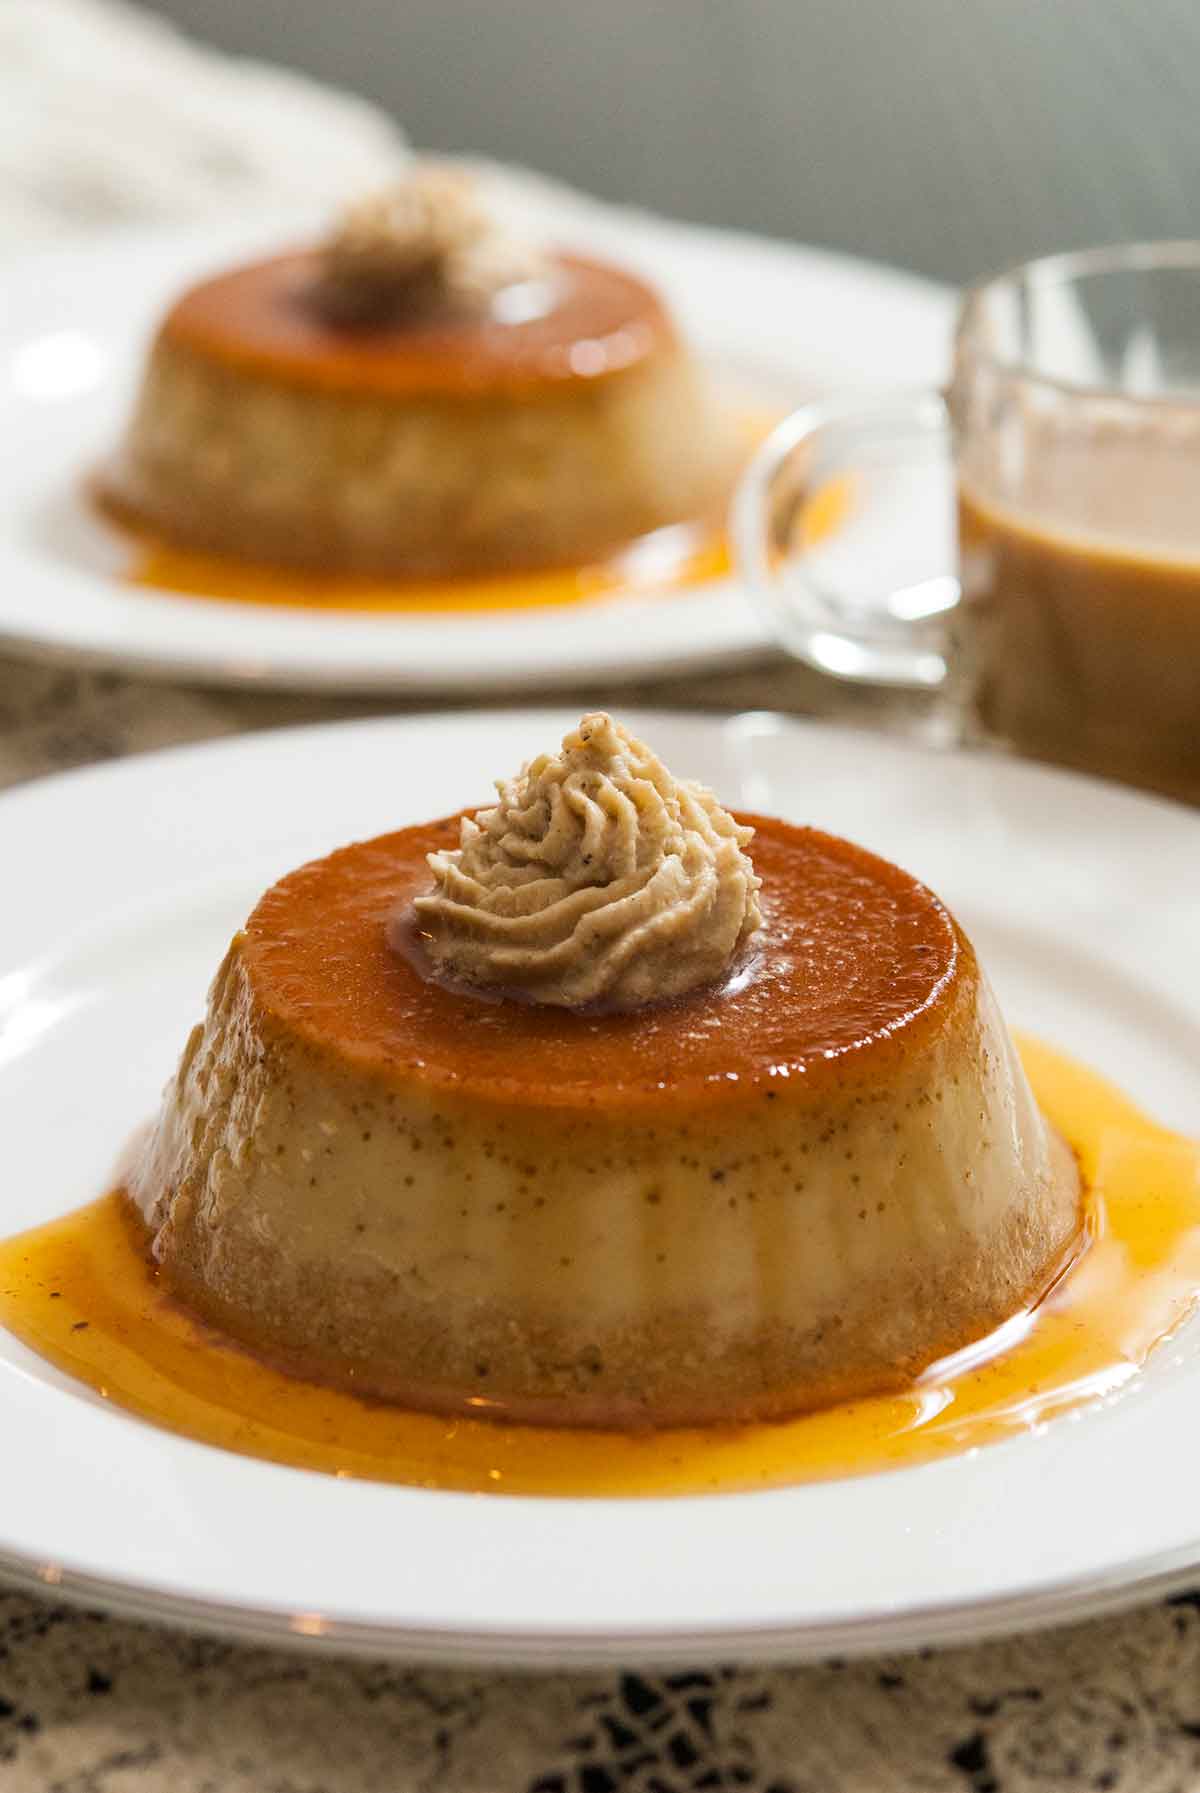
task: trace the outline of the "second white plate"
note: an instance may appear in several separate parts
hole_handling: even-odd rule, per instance
[[[582,677],[645,676],[728,665],[762,652],[766,638],[752,605],[731,578],[664,597],[630,595],[578,605],[493,614],[397,615],[309,612],[134,590],[120,581],[112,538],[81,500],[81,477],[112,447],[129,407],[149,335],[164,306],[189,280],[264,249],[261,223],[254,229],[120,235],[102,245],[39,254],[8,265],[0,321],[0,415],[12,450],[0,466],[0,642],[27,652],[99,661],[154,676],[227,684],[349,692],[504,692],[576,685]],[[949,342],[951,299],[944,290],[890,269],[746,237],[648,221],[595,206],[583,233],[548,210],[541,226],[643,269],[665,291],[702,358],[758,401],[781,410],[831,387],[939,379]],[[311,219],[277,225],[281,242],[311,235]]]

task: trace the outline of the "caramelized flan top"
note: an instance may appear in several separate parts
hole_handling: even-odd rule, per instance
[[[889,1075],[897,1063],[957,1011],[957,996],[979,977],[972,950],[939,898],[906,872],[839,838],[756,815],[736,818],[756,829],[750,855],[761,878],[764,921],[749,956],[724,981],[669,1003],[620,1014],[550,1009],[453,990],[423,974],[418,957],[393,950],[393,919],[431,884],[426,854],[456,845],[461,817],[454,816],[353,845],[289,874],[264,895],[247,923],[242,954],[265,1028],[276,1025],[375,1074],[510,1102],[585,1108],[728,1102],[781,1089],[858,1087]]]
[[[497,305],[483,312],[418,311],[395,322],[353,328],[332,322],[316,300],[323,262],[317,250],[288,253],[233,269],[190,288],[172,307],[161,326],[160,341],[238,372],[320,389],[382,396],[466,396],[559,389],[571,382],[586,384],[633,367],[676,340],[672,323],[662,302],[648,285],[624,270],[573,255],[554,256],[544,304],[532,299],[530,315],[507,322]]]

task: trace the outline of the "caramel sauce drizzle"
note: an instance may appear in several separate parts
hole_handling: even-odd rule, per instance
[[[230,1451],[331,1474],[433,1489],[561,1496],[654,1496],[750,1490],[881,1471],[970,1450],[1023,1433],[1117,1395],[1193,1311],[1200,1296],[1200,1145],[1155,1125],[1105,1079],[1042,1044],[1025,1039],[1021,1051],[1039,1103],[1078,1153],[1088,1199],[1088,1247],[1033,1312],[1018,1315],[990,1338],[931,1368],[905,1393],[868,1398],[778,1424],[626,1435],[513,1426],[476,1415],[469,1400],[456,1420],[402,1411],[291,1378],[221,1340],[167,1297],[147,1260],[138,1224],[120,1191],[0,1245],[0,1323],[41,1356],[111,1402],[146,1420]]]

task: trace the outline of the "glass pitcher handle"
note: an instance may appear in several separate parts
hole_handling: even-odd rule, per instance
[[[735,496],[731,529],[741,576],[764,612],[773,636],[793,655],[835,677],[866,683],[925,689],[941,687],[949,677],[948,615],[960,601],[955,533],[951,430],[945,398],[934,390],[812,403],[782,421],[758,450]]]

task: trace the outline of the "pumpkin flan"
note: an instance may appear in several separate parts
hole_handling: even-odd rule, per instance
[[[228,1335],[299,1374],[409,1406],[584,1426],[677,1425],[768,1418],[903,1384],[1038,1299],[1076,1247],[1082,1216],[1072,1155],[1040,1115],[972,946],[939,898],[905,871],[838,837],[763,816],[728,816],[701,787],[676,784],[649,751],[601,715],[502,787],[495,809],[405,828],[299,868],[266,893],[231,946],[129,1182],[168,1288]]]
[[[650,531],[716,514],[727,493],[737,456],[735,434],[657,292],[635,274],[594,259],[515,244],[457,174],[434,167],[353,208],[328,241],[216,274],[178,297],[158,328],[124,440],[99,481],[100,496],[119,513],[176,546],[313,571],[391,576],[456,574],[579,564],[603,557]]]

